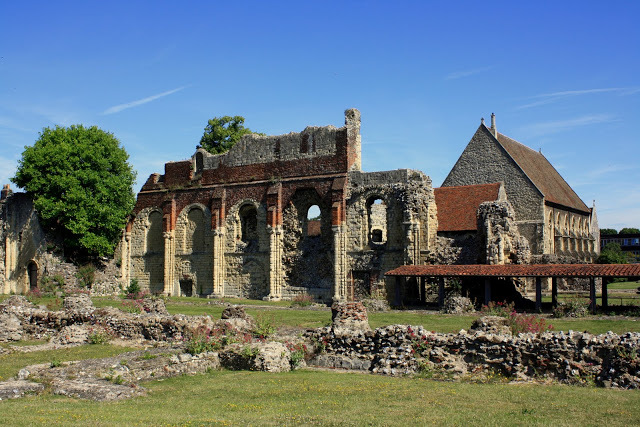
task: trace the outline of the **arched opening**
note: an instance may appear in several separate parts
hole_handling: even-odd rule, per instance
[[[315,237],[321,235],[321,226],[322,220],[321,213],[320,209],[318,205],[313,205],[309,207],[307,212],[306,223],[306,237]]]
[[[202,209],[198,208],[194,208],[189,211],[187,217],[188,221],[187,230],[185,234],[186,240],[186,253],[196,253],[204,251],[205,241],[205,218]]]
[[[146,249],[146,254],[157,253],[162,253],[164,250],[163,225],[163,217],[161,212],[157,211],[154,211],[149,214],[149,226],[147,230]]]
[[[387,239],[387,207],[385,202],[379,197],[371,197],[367,204],[368,223],[369,231],[368,229],[369,240],[371,244],[380,245],[386,243]]]
[[[29,289],[32,290],[37,288],[38,286],[38,267],[35,261],[30,261],[28,264],[27,268],[29,284]]]
[[[246,243],[257,240],[258,236],[257,229],[257,209],[252,205],[248,204],[241,207],[239,211],[240,223],[240,240]]]

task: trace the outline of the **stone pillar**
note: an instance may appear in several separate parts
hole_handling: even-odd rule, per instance
[[[419,222],[413,221],[404,222],[405,230],[404,259],[404,265],[420,265],[420,229]]]
[[[122,242],[121,265],[121,274],[123,285],[125,288],[129,286],[131,278],[131,232],[126,230],[123,234]]]
[[[175,242],[174,235],[174,231],[163,231],[164,243],[164,293],[167,295],[179,296],[179,287],[175,286],[174,279],[175,264],[174,249]]]
[[[283,258],[283,233],[282,226],[278,225],[273,227],[268,226],[269,240],[270,244],[269,248],[270,254],[269,285],[269,295],[264,299],[276,301],[282,299],[282,290],[284,279],[284,268],[282,264]]]
[[[213,230],[213,287],[212,296],[219,298],[224,297],[224,280],[225,276],[224,271],[224,249],[225,227],[219,227]]]
[[[334,279],[333,302],[344,302],[347,298],[347,274],[348,270],[347,266],[346,245],[347,237],[346,239],[345,225],[335,225],[331,228],[333,229],[334,242],[333,246],[334,252]]]

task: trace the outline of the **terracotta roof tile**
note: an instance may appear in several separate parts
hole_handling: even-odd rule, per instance
[[[404,265],[385,273],[385,275],[392,276],[453,277],[462,276],[487,277],[640,277],[640,264],[539,264],[523,265],[510,264],[506,265]]]
[[[545,157],[540,153],[498,132],[497,137],[498,141],[542,193],[547,201],[581,211],[589,214],[590,210],[569,185]]]
[[[482,202],[498,200],[499,195],[500,183],[488,184],[462,186],[442,187],[434,189],[437,209],[438,211],[438,231],[473,231],[477,230],[477,222],[476,218],[478,207]]]

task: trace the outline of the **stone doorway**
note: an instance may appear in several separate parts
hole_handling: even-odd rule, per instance
[[[37,288],[38,286],[38,267],[35,261],[30,261],[27,267],[28,278],[29,284],[29,290],[33,290]]]

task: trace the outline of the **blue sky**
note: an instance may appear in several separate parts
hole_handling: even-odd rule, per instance
[[[640,136],[640,1],[440,2],[312,1],[270,2],[147,2],[130,0],[102,2],[3,2],[0,6],[0,182],[8,183],[25,145],[32,145],[43,127],[77,124],[96,125],[117,135],[139,175],[137,190],[151,172],[163,172],[164,162],[191,157],[209,117],[241,114],[251,129],[273,135],[303,130],[307,125],[343,125],[345,108],[357,107],[362,113],[363,169],[367,171],[413,168],[424,171],[439,187],[483,118],[495,112],[499,131],[543,153],[589,206],[595,198],[601,227],[640,227]]]

